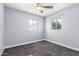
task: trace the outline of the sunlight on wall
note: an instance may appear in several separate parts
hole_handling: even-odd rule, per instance
[[[37,31],[38,29],[38,22],[35,20],[28,20],[28,29],[27,27],[28,31]]]

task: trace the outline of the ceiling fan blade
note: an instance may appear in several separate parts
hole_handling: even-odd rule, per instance
[[[41,6],[44,8],[53,8],[53,6]]]
[[[36,6],[43,6],[43,4],[41,3],[35,3]]]

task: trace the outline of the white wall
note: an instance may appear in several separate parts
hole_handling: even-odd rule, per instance
[[[4,36],[4,9],[3,4],[0,3],[0,55],[1,55],[3,48],[4,43],[3,45]]]
[[[7,46],[11,46],[12,45],[24,43],[32,41],[39,40],[43,38],[43,18],[39,16],[33,15],[26,12],[21,11],[13,9],[11,9],[7,7],[5,7],[5,43],[4,41],[6,47]],[[37,31],[31,32],[27,30],[28,20],[32,20],[31,19],[39,21],[38,22],[38,24],[40,31]]]
[[[45,30],[46,28],[45,33],[46,31],[45,36],[47,40],[48,38],[48,40],[53,42],[53,41],[61,44],[64,45],[79,49],[79,4],[76,4],[76,5],[69,7],[60,11],[48,16],[48,17],[45,18],[46,22],[45,20]],[[51,23],[54,17],[55,18],[56,17],[61,17],[62,21],[62,29],[60,30],[54,30],[50,29]]]

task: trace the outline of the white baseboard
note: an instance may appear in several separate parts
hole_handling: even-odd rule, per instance
[[[0,56],[1,56],[4,50],[4,48],[0,50]]]
[[[8,46],[5,46],[4,49],[10,48],[13,47],[19,46],[27,44],[33,43],[44,40],[46,39],[40,39],[38,40],[33,41],[22,43],[16,44]]]
[[[72,46],[65,45],[57,42],[46,39],[46,41],[48,41],[52,43],[54,43],[61,46],[74,50],[79,52],[79,48],[72,47]]]

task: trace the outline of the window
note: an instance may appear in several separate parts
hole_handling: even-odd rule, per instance
[[[62,24],[62,19],[56,19],[52,21],[52,30],[61,30]]]
[[[31,31],[37,31],[37,25],[38,25],[36,20],[29,20],[28,23],[28,30]]]

